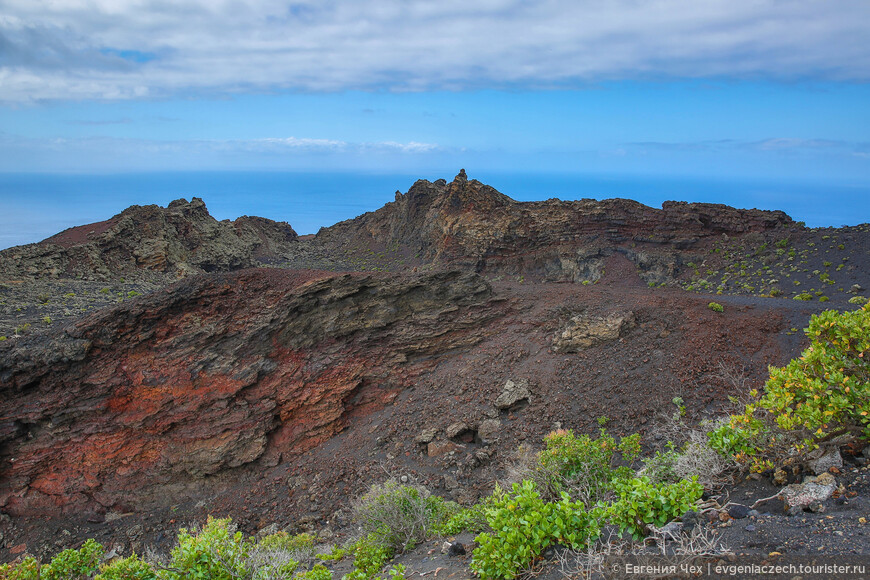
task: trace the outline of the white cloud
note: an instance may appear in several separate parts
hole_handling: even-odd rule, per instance
[[[456,0],[300,0],[292,3],[276,0],[6,0],[0,20],[0,101],[15,102],[48,99],[100,99],[157,98],[185,93],[291,90],[299,91],[464,89],[518,87],[541,88],[589,83],[609,79],[695,77],[718,77],[870,81],[870,3],[851,0],[740,1],[726,0],[605,0],[563,1],[487,0],[472,2]]]
[[[183,169],[196,168],[222,169],[261,167],[283,168],[285,163],[305,167],[305,163],[318,158],[342,158],[346,160],[364,160],[375,155],[393,155],[398,161],[419,158],[424,154],[447,151],[436,144],[413,142],[348,142],[339,140],[291,137],[250,139],[218,139],[158,140],[106,137],[70,138],[29,138],[0,133],[0,171],[64,170],[81,171],[140,170],[152,169],[155,162],[166,168]]]

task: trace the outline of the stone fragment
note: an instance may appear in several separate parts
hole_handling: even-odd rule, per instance
[[[747,506],[739,504],[735,504],[728,507],[728,513],[732,518],[737,519],[742,519],[748,517],[751,510],[752,509]]]
[[[615,313],[604,316],[596,316],[580,315],[572,317],[568,323],[554,335],[552,342],[553,351],[561,353],[570,353],[602,343],[618,339],[625,331],[635,326],[636,322],[633,311],[624,313]]]
[[[790,508],[806,508],[816,502],[823,502],[829,498],[837,488],[836,481],[833,475],[827,473],[823,473],[817,477],[811,476],[807,477],[802,484],[793,484],[786,487],[782,490],[781,494],[786,504]]]
[[[528,381],[525,379],[521,379],[516,382],[512,380],[508,380],[505,384],[501,393],[494,403],[495,407],[501,410],[506,410],[525,400],[529,402],[531,398],[531,393],[528,387]]]
[[[427,455],[430,457],[437,457],[459,448],[455,443],[448,441],[431,441],[427,447]]]
[[[807,463],[808,468],[815,474],[818,475],[826,472],[833,467],[838,469],[843,467],[842,457],[839,450],[836,446],[819,447],[810,454]]]
[[[415,442],[422,444],[428,444],[434,439],[438,432],[438,429],[434,427],[427,427],[422,430],[420,434],[415,437]]]
[[[501,422],[496,419],[486,419],[478,426],[478,435],[484,444],[490,443],[498,438],[498,434],[501,429]]]
[[[445,432],[447,437],[451,439],[455,438],[463,432],[469,429],[466,423],[462,422],[455,422],[448,426]]]

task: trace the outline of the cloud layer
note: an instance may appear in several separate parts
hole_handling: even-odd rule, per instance
[[[259,0],[128,0],[6,0],[0,18],[0,100],[8,103],[60,99],[160,98],[188,94],[228,94],[253,91],[432,90],[464,90],[484,88],[546,88],[584,85],[605,80],[693,78],[770,78],[787,81],[804,79],[870,82],[870,44],[865,41],[870,25],[870,3],[853,0],[732,1],[728,0],[594,0],[529,2],[524,0],[439,1],[401,0]]]

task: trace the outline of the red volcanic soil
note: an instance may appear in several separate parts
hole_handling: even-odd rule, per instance
[[[712,297],[644,285],[629,259],[617,253],[606,260],[604,276],[597,284],[493,282],[491,292],[482,278],[469,274],[436,274],[404,278],[265,269],[193,279],[84,319],[61,339],[60,356],[29,366],[17,359],[12,376],[15,405],[3,404],[6,443],[0,450],[5,466],[0,479],[0,498],[13,519],[14,534],[33,551],[55,552],[54,533],[66,528],[69,540],[91,537],[141,550],[143,546],[168,547],[178,526],[212,514],[229,515],[249,534],[269,524],[323,526],[340,533],[347,520],[348,501],[389,474],[409,477],[448,497],[467,502],[489,492],[520,442],[536,447],[548,431],[560,427],[595,433],[603,420],[612,432],[650,434],[655,417],[682,397],[691,422],[717,414],[735,388],[720,377],[720,365],[746,371],[754,385],[763,381],[769,364],[782,364],[799,352],[798,337],[785,334],[792,327],[802,327],[818,306],[787,300],[718,296],[723,314],[708,309]],[[552,337],[580,312],[591,317],[632,313],[634,322],[616,338],[575,352],[554,352]],[[528,382],[531,397],[513,408],[499,411],[493,405],[507,380]],[[426,427],[437,430],[431,444],[414,441]],[[1,559],[11,558],[10,545],[0,551]],[[83,355],[72,346],[88,342]]]
[[[93,238],[103,234],[113,227],[117,223],[117,219],[113,218],[111,219],[90,224],[69,228],[42,241],[41,244],[56,244],[66,248],[70,248],[77,245],[85,244]]]

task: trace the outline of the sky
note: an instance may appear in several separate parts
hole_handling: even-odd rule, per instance
[[[397,173],[450,178],[461,166],[474,173],[518,172],[704,179],[754,179],[870,188],[870,3],[863,0],[572,0],[436,0],[0,0],[0,173],[91,174],[176,171],[256,171]],[[855,214],[870,222],[866,207]]]

